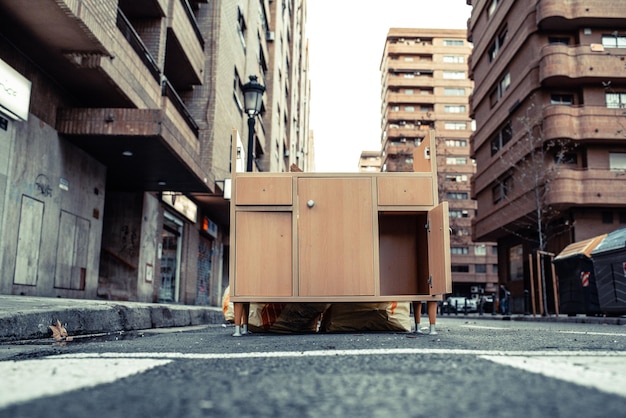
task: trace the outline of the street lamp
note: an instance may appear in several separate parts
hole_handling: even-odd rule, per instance
[[[242,86],[242,88],[244,95],[244,107],[248,117],[248,146],[246,172],[252,172],[253,162],[254,138],[254,134],[255,118],[259,113],[261,109],[263,94],[266,88],[257,81],[257,76],[253,75],[249,76],[250,81]]]

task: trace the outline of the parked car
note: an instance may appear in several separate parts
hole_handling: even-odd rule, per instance
[[[443,311],[447,313],[465,313],[478,312],[478,304],[477,300],[469,298],[463,297],[454,297],[448,297],[444,302],[443,307]]]

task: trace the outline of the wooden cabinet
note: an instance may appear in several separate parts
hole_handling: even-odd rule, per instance
[[[334,177],[308,177],[297,177],[297,249],[299,296],[307,297],[375,295],[374,237],[372,193],[372,179],[367,177],[338,178]]]
[[[234,200],[231,204],[231,253],[230,260],[231,300],[235,302],[310,302],[389,301],[430,300],[451,292],[448,213],[447,201],[438,205],[435,161],[419,161],[417,166],[431,170],[412,173],[233,173],[232,184]],[[416,156],[430,160],[430,154],[419,148]]]

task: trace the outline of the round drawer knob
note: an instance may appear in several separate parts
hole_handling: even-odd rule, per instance
[[[314,200],[308,200],[307,202],[307,206],[310,208],[312,208],[315,204]]]

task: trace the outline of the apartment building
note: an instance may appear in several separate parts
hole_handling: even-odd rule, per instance
[[[359,160],[359,172],[381,172],[381,151],[362,151]]]
[[[449,202],[451,233],[451,254],[453,293],[457,295],[478,297],[482,293],[492,293],[496,292],[497,276],[496,250],[493,243],[474,243],[471,239],[471,221],[476,211],[476,202],[470,198],[470,181],[475,171],[473,161],[470,157],[469,139],[472,132],[472,122],[469,115],[468,99],[474,86],[468,75],[467,65],[472,46],[466,39],[466,30],[391,28],[388,33],[381,63],[382,103],[382,152],[381,171],[392,172],[413,171],[413,150],[432,129],[435,133],[438,173],[438,184],[440,200]]]
[[[308,140],[308,110],[307,49],[302,26],[307,13],[304,0],[283,1],[131,0],[102,0],[67,1],[33,0],[0,2],[0,79],[4,88],[0,95],[0,293],[39,296],[219,305],[224,288],[228,283],[228,203],[223,194],[234,163],[230,158],[233,145],[247,152],[247,117],[243,108],[243,86],[253,74],[266,86],[264,104],[253,131],[255,170],[263,170],[271,138],[278,138],[288,149],[304,150],[301,160],[286,159],[283,151],[275,163],[267,159],[269,167],[281,170],[294,162],[305,165]],[[281,123],[273,121],[267,109],[281,102]]]
[[[530,289],[530,279],[538,274],[529,258],[539,250],[556,254],[569,244],[626,226],[626,142],[625,127],[626,73],[623,66],[626,55],[626,2],[539,0],[526,1],[498,0],[467,0],[473,7],[468,25],[468,39],[474,44],[469,67],[475,87],[470,100],[470,113],[477,123],[471,138],[471,155],[476,161],[477,170],[472,180],[472,195],[478,203],[478,213],[471,227],[476,241],[496,241],[498,245],[500,281],[508,286],[514,297],[513,309],[518,312],[524,309],[524,292]]]

